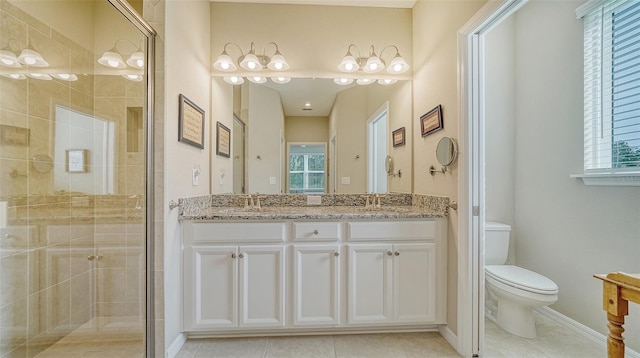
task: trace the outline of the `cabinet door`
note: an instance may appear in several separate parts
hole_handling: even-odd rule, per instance
[[[393,273],[394,311],[394,323],[426,323],[435,321],[436,266],[435,261],[435,251],[436,245],[432,243],[423,244],[394,244]]]
[[[337,325],[339,321],[339,261],[340,250],[338,245],[329,245],[309,246],[295,245],[293,249],[294,253],[294,266],[293,273],[294,277],[293,290],[294,305],[293,321],[294,325]]]
[[[284,327],[284,246],[273,246],[243,246],[239,248],[240,278],[240,325],[246,327]]]
[[[392,245],[386,245],[382,244],[376,245],[357,244],[349,245],[348,268],[348,324],[392,322],[392,288],[391,283]]]
[[[237,312],[238,308],[237,285],[238,280],[237,263],[237,246],[209,247],[194,247],[185,247],[185,272],[184,311],[185,330],[189,331],[225,327],[237,327]]]

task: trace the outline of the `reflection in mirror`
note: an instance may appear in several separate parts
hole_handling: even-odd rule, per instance
[[[385,162],[385,170],[387,174],[392,174],[393,172],[393,160],[391,156],[387,155]]]
[[[325,181],[326,163],[325,159],[326,155],[326,143],[289,143],[288,148],[289,157],[288,164],[288,193],[326,193]]]
[[[35,155],[32,159],[32,166],[35,171],[39,173],[49,173],[53,167],[53,162],[52,158],[48,155],[44,154],[37,154],[39,155]]]
[[[384,167],[386,156],[393,155],[396,167],[411,171],[411,137],[407,136],[407,145],[392,147],[390,132],[401,127],[411,128],[411,81],[402,81],[386,86],[377,84],[341,86],[334,83],[332,79],[293,78],[288,84],[277,84],[269,81],[262,84],[247,82],[233,87],[233,113],[245,124],[246,142],[244,153],[234,151],[232,158],[245,159],[245,193],[273,194],[309,190],[316,192],[317,188],[293,188],[289,179],[289,160],[287,152],[290,143],[322,143],[325,148],[325,164],[322,192],[335,193],[394,192],[411,193],[411,174],[402,176],[388,176]],[[380,153],[376,166],[380,180],[376,189],[368,189],[367,170],[372,153]],[[385,120],[380,123],[375,137],[368,137],[368,121],[381,113],[381,108],[385,109]],[[377,147],[375,152],[369,149],[370,138],[375,138]],[[223,82],[223,86],[232,86]],[[234,188],[234,193],[241,192]]]
[[[245,192],[245,149],[245,125],[236,114],[234,116],[232,136],[233,152],[233,194],[244,194]]]

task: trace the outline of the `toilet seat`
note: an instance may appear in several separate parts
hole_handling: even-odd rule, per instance
[[[546,277],[537,273],[517,266],[509,265],[487,265],[485,268],[485,274],[497,281],[509,286],[531,292],[547,295],[555,295],[558,291],[558,287],[553,281]]]

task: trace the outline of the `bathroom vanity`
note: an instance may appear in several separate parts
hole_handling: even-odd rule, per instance
[[[399,329],[430,329],[446,322],[446,213],[411,205],[401,205],[374,207],[334,205],[319,206],[267,206],[258,211],[239,207],[209,207],[182,214],[183,242],[183,331],[195,334],[216,335],[290,333],[388,330]]]

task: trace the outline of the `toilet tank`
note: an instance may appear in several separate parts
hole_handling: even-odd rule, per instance
[[[509,251],[509,242],[511,227],[507,224],[496,222],[485,222],[485,265],[501,265],[506,263]]]

